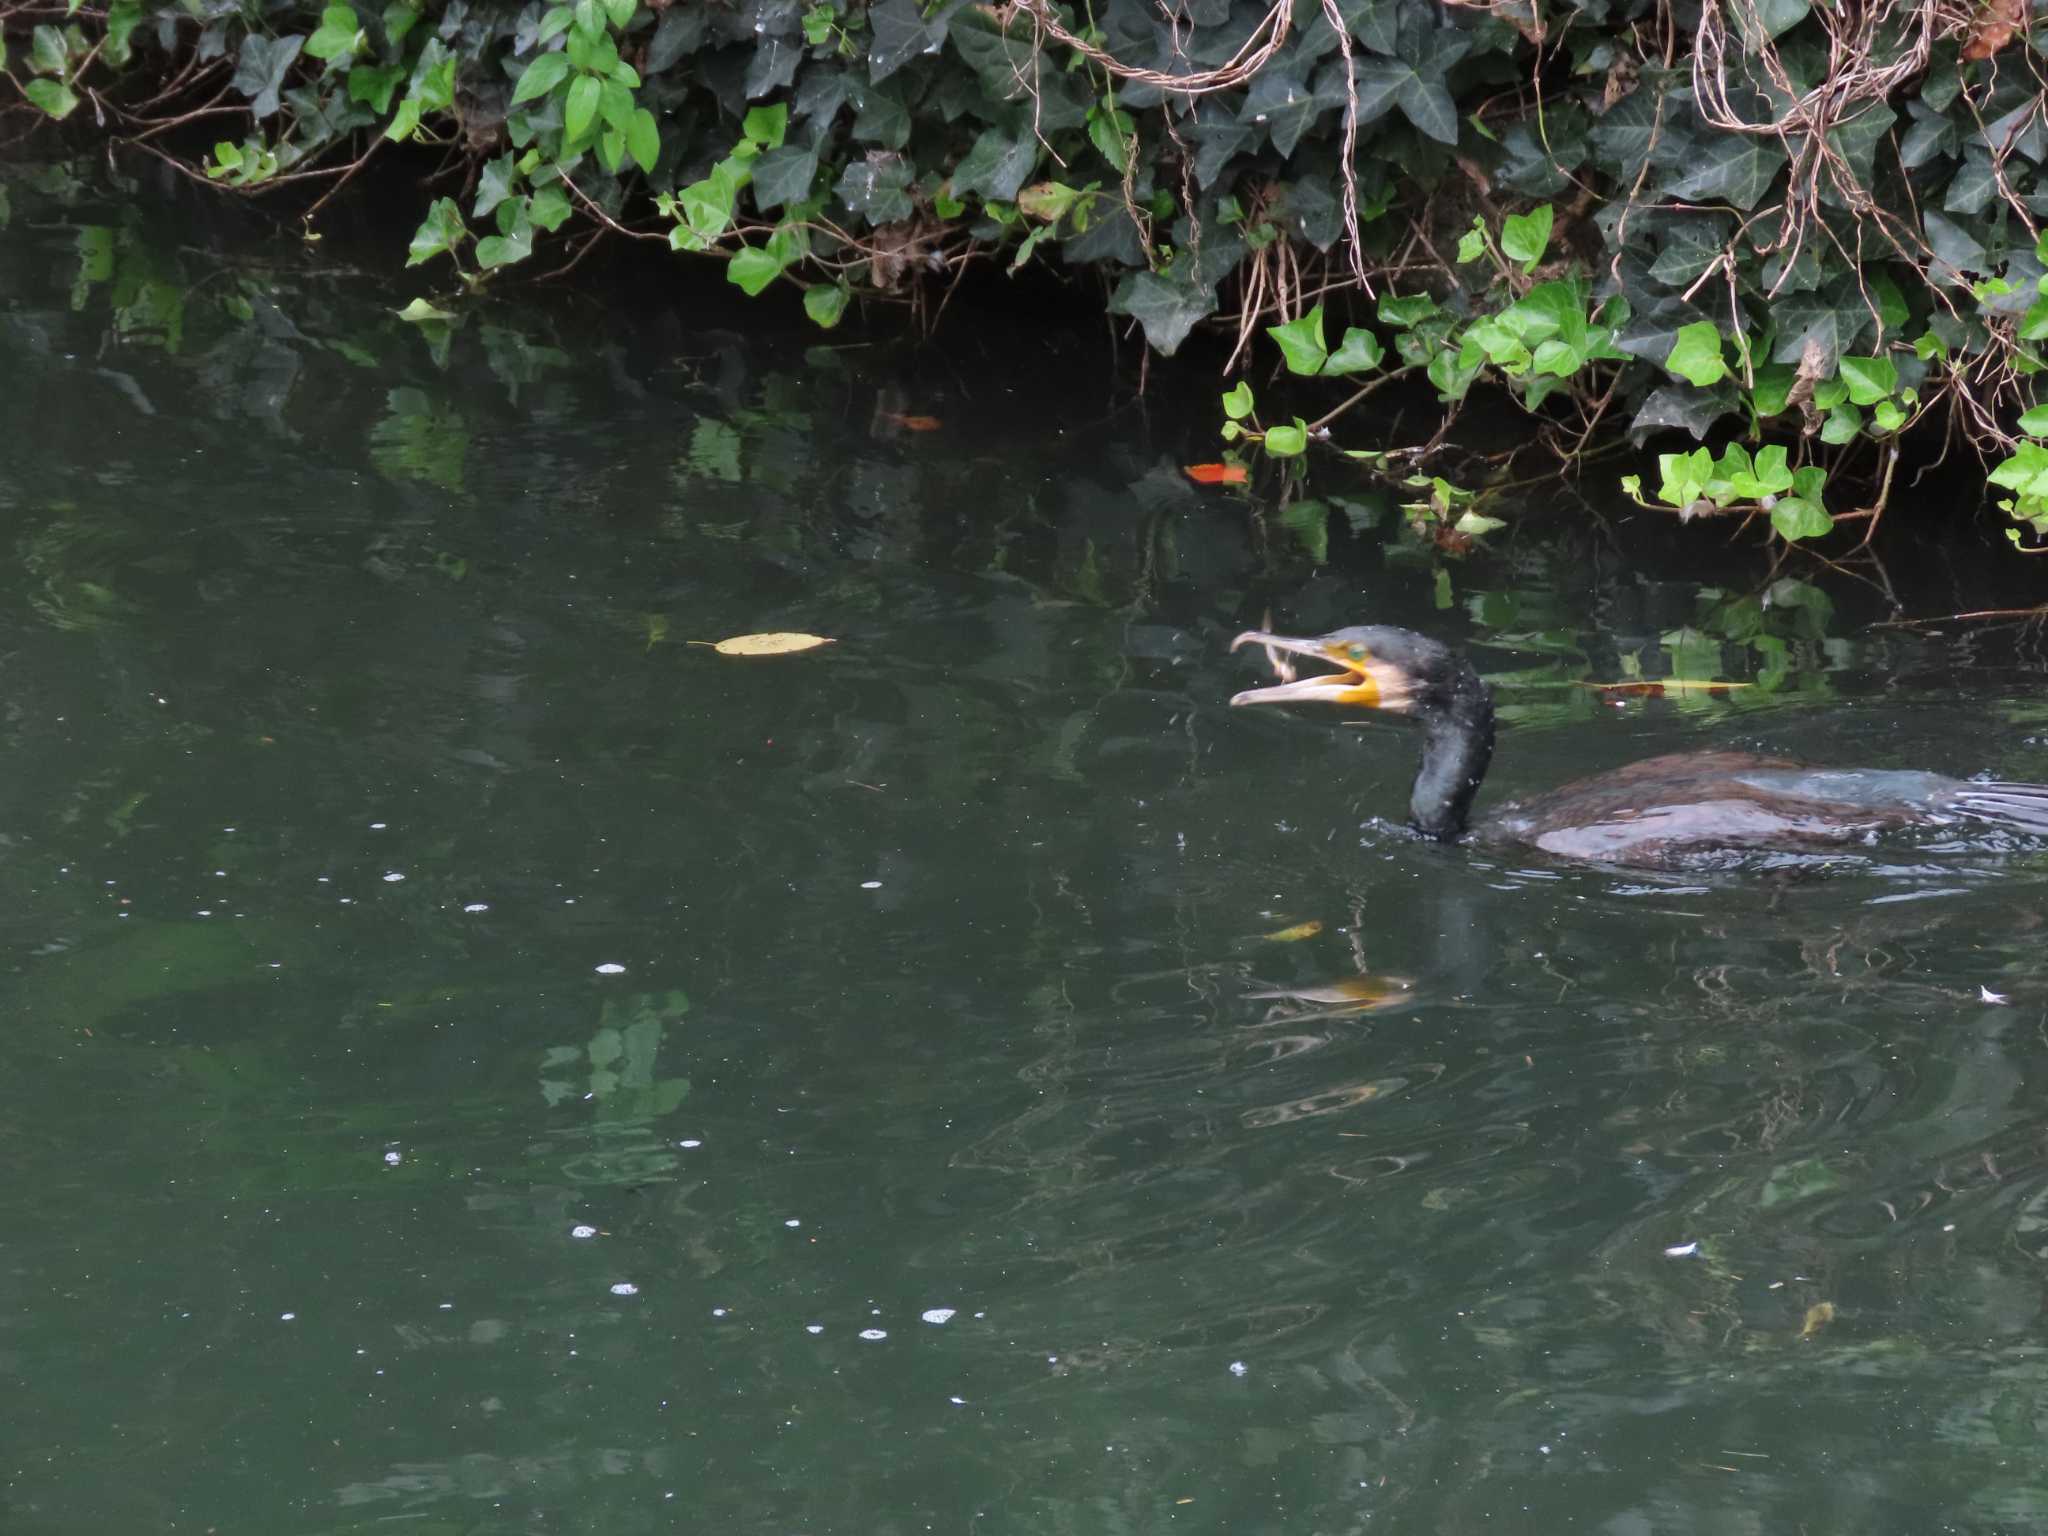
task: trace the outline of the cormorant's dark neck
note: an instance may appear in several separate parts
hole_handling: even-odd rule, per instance
[[[1453,841],[1466,830],[1472,803],[1486,771],[1494,745],[1494,713],[1488,686],[1461,658],[1455,662],[1456,671],[1428,691],[1413,708],[1425,734],[1422,758],[1411,792],[1411,822],[1419,833],[1438,841]]]

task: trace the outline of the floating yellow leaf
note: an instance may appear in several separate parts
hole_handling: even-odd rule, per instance
[[[695,644],[710,645],[721,654],[731,656],[764,656],[797,653],[835,643],[832,638],[799,632],[767,632],[730,637],[717,642],[690,642]]]
[[[1701,692],[1716,693],[1753,687],[1751,683],[1679,678],[1673,677],[1651,681],[1645,680],[1629,680],[1614,682],[1599,682],[1581,681],[1576,685],[1606,692],[1634,692],[1652,694],[1667,692]]]
[[[1817,1335],[1822,1329],[1834,1320],[1836,1310],[1832,1302],[1822,1301],[1808,1308],[1799,1336],[1803,1339]]]
[[[1323,931],[1323,923],[1318,920],[1308,920],[1262,936],[1266,942],[1283,943],[1298,942],[1315,936]]]

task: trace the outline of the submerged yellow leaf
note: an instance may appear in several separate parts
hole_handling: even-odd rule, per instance
[[[693,642],[700,644],[711,644],[720,654],[732,656],[763,656],[796,653],[835,643],[832,638],[799,632],[767,632],[730,637],[717,642]]]
[[[1810,1306],[1806,1313],[1804,1322],[1799,1335],[1802,1339],[1816,1335],[1835,1318],[1835,1307],[1831,1302],[1823,1301]]]

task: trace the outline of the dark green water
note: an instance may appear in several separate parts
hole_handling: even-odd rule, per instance
[[[10,404],[0,483],[0,1532],[1075,1533],[2031,1531],[2048,1521],[2048,1123],[2043,861],[1983,846],[1902,849],[1790,883],[1633,878],[1415,844],[1396,828],[1413,746],[1398,730],[1227,710],[1257,665],[1224,649],[1237,628],[1389,619],[1472,644],[1503,693],[1496,794],[1692,745],[1764,747],[1826,760],[2048,779],[2048,710],[2026,638],[1871,629],[1885,610],[1855,581],[1771,586],[1724,534],[1646,565],[1582,520],[1440,567],[1360,503],[1306,512],[1188,484],[1177,466],[1213,454],[1206,380],[1135,406],[1087,337],[997,337],[963,324],[933,349],[744,336],[752,310],[618,311],[516,295],[437,338],[390,317],[419,284],[320,271],[289,247],[199,251],[89,201],[28,216],[20,187],[0,255],[0,357]],[[822,653],[749,663],[684,642],[782,628],[837,637]],[[1615,699],[1579,684],[1677,673],[1757,686]],[[1912,553],[1920,592],[1958,557]],[[1968,607],[1967,572],[1928,601]]]

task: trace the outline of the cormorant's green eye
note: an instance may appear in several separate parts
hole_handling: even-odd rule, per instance
[[[1347,652],[1351,659],[1358,661],[1364,661],[1367,657],[1368,653],[1362,645],[1354,643],[1347,646]]]

